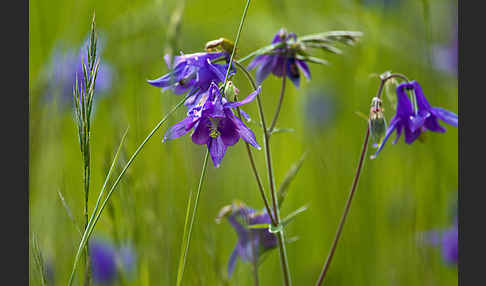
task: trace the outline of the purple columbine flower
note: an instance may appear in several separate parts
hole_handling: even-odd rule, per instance
[[[264,211],[258,212],[251,208],[245,206],[241,206],[234,210],[227,218],[230,223],[236,231],[238,237],[238,241],[230,257],[228,264],[228,277],[231,277],[235,267],[238,256],[243,261],[249,262],[253,263],[263,252],[275,248],[277,244],[277,239],[275,234],[269,232],[268,228],[249,229],[248,226],[259,224],[270,224],[271,220],[268,214]]]
[[[268,54],[260,55],[254,58],[252,62],[249,64],[248,69],[252,69],[258,67],[256,71],[256,79],[259,84],[263,82],[267,76],[271,73],[278,77],[286,76],[298,87],[300,83],[300,75],[299,68],[303,72],[307,79],[310,79],[310,71],[308,65],[304,60],[300,60],[296,58],[296,50],[292,47],[297,41],[297,37],[295,33],[288,33],[283,27],[274,37],[272,44],[285,43],[285,47],[279,47],[274,49]],[[286,70],[285,75],[284,74],[284,69]]]
[[[253,132],[233,113],[232,109],[250,102],[257,96],[261,89],[260,87],[244,99],[238,102],[229,102],[221,94],[217,85],[213,82],[207,91],[201,95],[200,99],[187,114],[186,118],[172,126],[164,135],[163,142],[183,136],[193,128],[192,141],[196,144],[206,144],[210,153],[214,166],[218,168],[228,146],[231,146],[237,143],[240,137],[255,148],[260,149]]]
[[[436,132],[445,132],[445,128],[438,123],[438,119],[457,127],[458,123],[458,116],[451,112],[441,108],[430,106],[419,84],[415,81],[399,84],[396,90],[397,96],[397,102],[396,113],[390,122],[384,138],[372,158],[375,158],[384,146],[391,134],[395,131],[397,132],[397,136],[393,143],[394,144],[397,142],[403,131],[405,134],[405,143],[410,144],[414,142],[418,138],[422,131],[430,130]],[[405,90],[414,90],[416,100],[418,109],[415,111]]]
[[[109,243],[105,241],[99,240],[91,240],[90,243],[90,255],[92,274],[93,279],[94,283],[101,284],[109,284],[113,283],[116,279],[117,272],[116,259],[116,251],[114,247]]]
[[[228,68],[228,64],[215,64],[210,61],[224,56],[227,62],[229,59],[229,54],[225,52],[211,52],[213,53],[204,52],[184,55],[181,51],[181,56],[176,56],[172,65],[169,53],[164,56],[165,61],[171,72],[155,80],[148,80],[148,83],[154,86],[162,88],[163,90],[170,89],[177,94],[182,94],[189,92],[190,96],[185,103],[190,109],[198,102],[200,98],[208,89],[212,82],[218,83],[223,82]],[[230,75],[235,73],[234,67],[231,68]]]

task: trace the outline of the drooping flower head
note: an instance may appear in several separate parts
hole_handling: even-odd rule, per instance
[[[237,243],[229,259],[228,266],[228,277],[231,277],[235,267],[238,256],[243,261],[252,263],[260,257],[265,252],[276,247],[277,245],[277,238],[275,234],[269,232],[268,228],[248,228],[252,225],[263,224],[270,224],[271,220],[266,211],[258,211],[246,206],[242,203],[233,203],[235,204],[223,208],[218,216],[218,221],[225,215],[235,230],[238,237]]]
[[[403,131],[405,134],[405,143],[410,144],[416,140],[422,132],[428,130],[436,132],[445,132],[445,128],[439,124],[438,119],[439,119],[453,126],[457,127],[458,123],[458,116],[454,113],[438,107],[432,107],[428,102],[419,84],[415,81],[399,84],[396,90],[397,98],[396,114],[392,119],[388,127],[384,138],[372,158],[375,158],[381,150],[392,133],[396,130],[397,136],[393,143],[394,144],[397,142]],[[416,100],[417,106],[415,111],[405,90],[412,90]]]
[[[256,79],[259,84],[263,82],[267,76],[271,73],[278,77],[286,76],[298,87],[300,83],[300,74],[299,69],[303,72],[307,79],[310,79],[310,71],[307,63],[303,60],[297,59],[297,50],[296,45],[297,41],[297,37],[295,33],[288,33],[285,29],[281,28],[274,37],[272,44],[276,44],[283,43],[282,47],[277,47],[267,54],[260,55],[254,58],[252,62],[249,64],[248,69],[257,68],[256,73]]]
[[[231,102],[222,96],[217,85],[213,82],[207,91],[202,94],[198,102],[187,112],[187,117],[170,128],[164,135],[163,142],[183,136],[193,128],[192,140],[195,144],[206,145],[209,151],[215,167],[219,167],[221,161],[226,151],[227,147],[236,144],[240,137],[245,141],[254,147],[260,149],[254,134],[234,113],[232,109],[250,102],[257,96],[261,89],[260,87],[244,99],[238,102]]]
[[[170,89],[177,94],[183,94],[187,92],[191,95],[184,104],[190,109],[197,103],[202,95],[207,91],[210,86],[211,82],[220,83],[223,81],[228,68],[228,64],[222,64],[212,63],[212,60],[223,57],[229,60],[229,54],[226,52],[204,52],[184,55],[181,51],[181,56],[176,56],[172,64],[170,55],[166,54],[164,58],[168,67],[171,71],[158,79],[152,80],[148,80],[148,83],[154,86],[162,88],[163,90]],[[235,73],[234,67],[231,68],[230,75]]]

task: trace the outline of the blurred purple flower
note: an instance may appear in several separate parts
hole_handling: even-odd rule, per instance
[[[434,64],[437,69],[448,73],[457,75],[458,67],[458,37],[457,20],[452,31],[452,39],[448,44],[442,45],[435,45],[433,48],[433,57],[432,59]]]
[[[419,84],[415,81],[399,84],[396,90],[398,100],[396,110],[396,114],[392,119],[388,127],[384,138],[379,146],[377,151],[372,157],[376,157],[381,150],[392,133],[396,130],[397,136],[393,143],[394,145],[398,140],[403,130],[405,134],[405,141],[408,145],[412,143],[418,138],[422,131],[430,130],[436,132],[445,132],[445,128],[438,123],[438,119],[457,127],[458,123],[458,117],[456,114],[441,108],[430,106]],[[410,90],[414,90],[418,110],[414,110],[405,89]]]
[[[87,40],[78,51],[64,48],[60,45],[55,48],[52,54],[48,72],[46,96],[51,99],[57,94],[59,95],[59,99],[63,105],[65,105],[72,102],[73,90],[73,86],[76,81],[76,74],[78,78],[78,82],[84,86],[84,75],[82,67],[82,61],[87,65],[87,53],[86,48]],[[112,87],[113,68],[108,64],[101,60],[96,82],[96,90],[97,94],[102,94],[106,92]],[[100,56],[102,49],[98,47],[97,52],[97,56]]]
[[[442,259],[448,264],[458,264],[458,229],[457,220],[448,228],[444,230],[432,230],[425,233],[425,242],[431,245],[440,247]]]
[[[237,143],[240,137],[245,141],[254,147],[260,149],[254,134],[239,118],[234,115],[232,109],[250,102],[257,96],[261,89],[260,87],[241,101],[237,102],[229,102],[221,94],[217,85],[212,81],[209,90],[202,94],[197,104],[192,107],[188,112],[186,118],[172,126],[164,135],[163,142],[181,137],[193,128],[192,141],[196,144],[206,144],[209,150],[214,166],[218,168],[228,146],[231,146]]]
[[[127,276],[128,278],[132,277],[136,269],[137,258],[136,253],[133,247],[129,245],[126,245],[118,249],[110,242],[106,240],[95,239],[90,241],[90,255],[93,279],[94,283],[106,285],[114,283],[117,279],[119,270],[123,271]]]
[[[305,103],[305,118],[307,122],[306,126],[310,129],[313,135],[316,130],[323,130],[327,128],[332,122],[335,118],[336,112],[336,104],[333,98],[327,94],[331,92],[324,91],[320,88],[310,92]]]
[[[232,213],[226,217],[235,230],[238,237],[238,241],[230,257],[228,264],[228,277],[231,277],[235,267],[238,256],[243,261],[250,262],[252,263],[259,258],[261,254],[268,250],[275,248],[277,245],[277,240],[276,235],[269,232],[268,228],[260,228],[250,229],[248,226],[260,224],[270,224],[271,220],[268,214],[264,211],[258,212],[251,208],[242,205],[232,210]]]
[[[185,103],[190,109],[198,102],[200,98],[208,89],[212,82],[218,83],[223,82],[229,65],[215,64],[210,61],[223,57],[229,60],[229,54],[225,52],[216,52],[210,53],[204,52],[184,55],[181,51],[181,56],[174,57],[174,64],[171,63],[171,59],[169,53],[164,56],[167,65],[171,71],[159,78],[146,81],[151,85],[162,88],[163,90],[170,89],[177,94],[183,94],[189,91],[190,96]],[[234,74],[235,70],[233,66],[230,74]]]
[[[297,42],[297,37],[295,33],[289,33],[283,28],[281,28],[274,37],[272,44],[285,43],[285,47],[274,48],[270,54],[259,55],[252,60],[248,66],[248,69],[257,68],[256,73],[256,79],[259,84],[261,84],[271,72],[278,77],[286,76],[298,87],[300,83],[300,74],[299,69],[303,72],[307,79],[311,77],[309,68],[307,64],[304,60],[300,60],[296,58],[296,50],[291,47]],[[284,75],[284,70],[286,71]]]
[[[116,251],[113,245],[106,241],[98,240],[92,240],[89,245],[90,251],[90,255],[92,275],[94,283],[101,284],[109,284],[113,283],[116,279],[117,272],[116,263]]]

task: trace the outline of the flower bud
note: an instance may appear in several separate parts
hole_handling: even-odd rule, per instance
[[[384,110],[382,106],[382,102],[379,98],[375,97],[372,100],[370,111],[369,120],[370,129],[372,138],[375,143],[379,143],[385,134],[387,126],[386,120],[384,116]]]
[[[239,93],[239,89],[234,85],[232,81],[228,81],[225,88],[224,93],[225,97],[231,99],[238,95]]]

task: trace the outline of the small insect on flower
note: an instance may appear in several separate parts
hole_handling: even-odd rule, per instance
[[[382,100],[375,96],[372,100],[370,111],[369,120],[370,129],[372,138],[375,144],[379,144],[386,132],[386,128],[387,124],[384,115],[384,110]]]
[[[234,43],[231,41],[225,38],[218,38],[220,39],[209,41],[207,42],[205,46],[205,50],[209,52],[225,52],[229,54],[233,52],[234,47]]]

